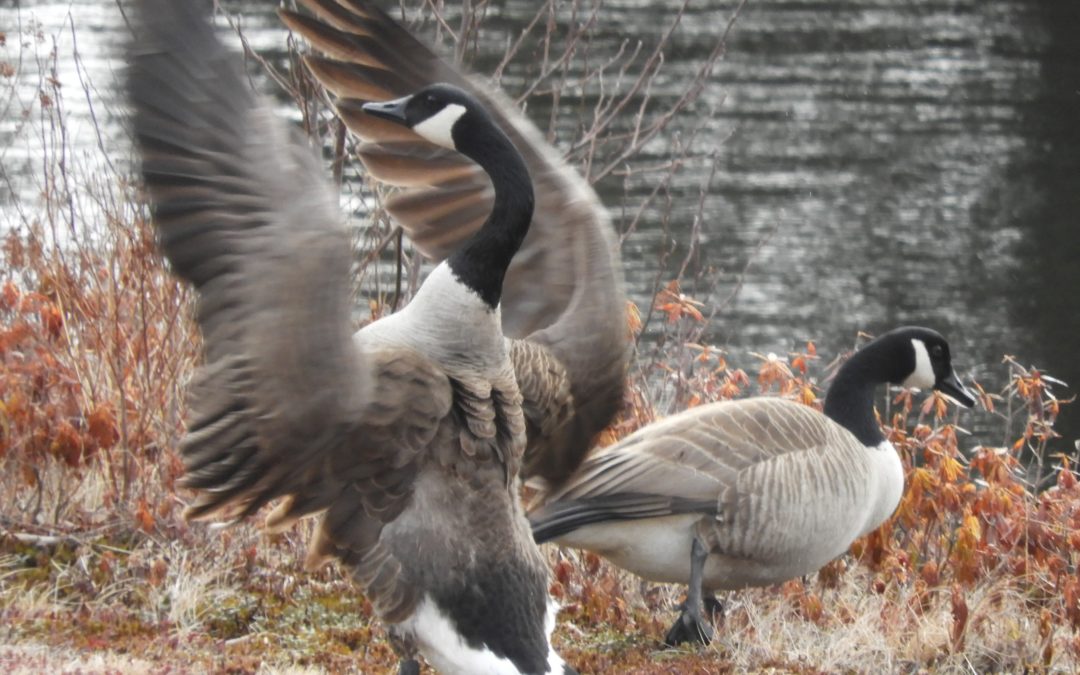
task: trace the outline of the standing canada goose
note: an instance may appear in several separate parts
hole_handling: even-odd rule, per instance
[[[493,205],[482,226],[434,270],[404,310],[349,335],[349,241],[313,155],[248,88],[238,59],[219,42],[197,0],[144,0],[138,4],[137,41],[130,50],[129,86],[136,138],[163,250],[177,274],[191,282],[199,292],[198,320],[204,336],[205,363],[195,377],[188,434],[181,445],[188,486],[201,492],[186,513],[190,518],[242,518],[279,496],[286,498],[267,522],[278,527],[309,513],[323,512],[308,561],[334,557],[348,566],[384,621],[408,671],[418,669],[413,655],[421,654],[443,673],[573,673],[549,645],[555,616],[547,595],[548,572],[518,500],[519,470],[525,444],[525,421],[499,308],[503,274],[529,228],[534,203],[528,171],[514,146],[472,95],[450,85],[431,85],[401,100],[366,107],[370,114],[472,158],[492,177]]]
[[[535,539],[594,551],[619,566],[649,580],[688,584],[688,598],[680,617],[665,637],[668,644],[710,639],[711,631],[702,620],[703,592],[773,584],[810,573],[844,553],[855,539],[877,528],[893,513],[902,496],[904,477],[900,457],[874,420],[873,389],[883,383],[940,390],[969,408],[975,400],[953,373],[948,342],[938,333],[926,328],[907,327],[891,331],[858,350],[839,370],[827,394],[823,414],[807,406],[777,398],[761,397],[702,405],[643,428],[622,441],[587,458],[575,474],[530,515]]]
[[[529,234],[507,271],[502,288],[503,332],[512,339],[510,353],[521,394],[529,433],[522,478],[536,477],[552,486],[561,483],[583,459],[596,435],[612,421],[623,400],[630,344],[625,319],[626,304],[615,235],[608,216],[589,184],[562,159],[514,104],[495,91],[462,75],[369,0],[298,0],[310,15],[281,10],[283,21],[324,56],[307,55],[305,65],[334,96],[337,113],[352,132],[363,141],[358,153],[372,177],[403,188],[386,201],[387,210],[423,254],[441,261],[477,230],[491,209],[493,193],[489,177],[474,164],[447,148],[434,147],[407,128],[362,113],[363,103],[400,97],[437,82],[449,82],[478,98],[522,154],[534,184],[536,206]]]

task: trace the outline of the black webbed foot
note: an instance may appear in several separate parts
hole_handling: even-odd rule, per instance
[[[420,675],[420,667],[419,662],[415,659],[402,659],[399,663],[398,675]]]
[[[668,646],[676,646],[686,643],[697,643],[705,645],[710,644],[714,633],[713,629],[700,614],[696,616],[691,612],[684,609],[676,621],[666,634],[664,642]]]

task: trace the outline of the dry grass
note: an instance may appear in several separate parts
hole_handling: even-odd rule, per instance
[[[22,204],[4,239],[0,302],[0,666],[4,672],[391,672],[395,660],[369,604],[334,566],[308,573],[300,565],[309,524],[270,538],[249,522],[222,531],[183,523],[178,510],[188,496],[174,489],[181,468],[173,450],[182,430],[183,388],[198,354],[189,294],[171,278],[155,253],[142,198],[104,154],[96,165],[69,161],[61,85],[43,77],[31,116],[42,141],[41,204]],[[967,448],[954,412],[936,395],[920,403],[901,391],[882,403],[883,419],[908,468],[909,488],[895,518],[813,578],[727,595],[722,627],[710,647],[667,650],[659,647],[681,589],[644,583],[592,555],[550,548],[554,594],[564,606],[556,639],[559,649],[583,672],[700,673],[731,672],[898,672],[1077,671],[1080,667],[1080,488],[1067,458],[1046,455],[1059,405],[1044,375],[1007,360],[1011,383],[1004,392],[983,395],[979,414],[1003,414],[1016,422],[1014,438],[1003,448]],[[765,393],[817,405],[828,371],[811,346],[787,356],[762,355],[756,374],[731,368],[721,350],[702,341],[710,310],[680,290],[678,260],[659,265],[655,303],[632,315],[630,331],[652,321],[661,327],[657,347],[638,360],[624,414],[601,439],[606,444],[673,410],[710,401]],[[568,84],[620,80],[626,85],[604,90],[570,155],[595,178],[614,171],[613,158],[635,172],[632,148],[664,121],[641,94],[663,66],[645,50],[601,67],[620,77],[573,76],[575,46],[588,39],[587,26],[561,34],[552,22],[537,20],[552,48],[535,92],[552,95]],[[630,231],[645,208],[662,208],[682,156],[677,153],[648,203],[624,209],[623,229]],[[1019,458],[1035,456],[1050,489],[1032,490]],[[621,136],[600,124],[630,106],[637,111]],[[309,99],[309,128],[334,130]],[[381,299],[386,289],[369,269],[364,292]],[[368,239],[386,242],[387,229]]]

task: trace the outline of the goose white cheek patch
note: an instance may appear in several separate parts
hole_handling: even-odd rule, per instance
[[[902,386],[924,389],[929,389],[933,387],[936,382],[936,377],[934,373],[929,354],[925,344],[922,340],[916,339],[912,339],[912,343],[915,354],[915,370],[903,381]]]
[[[452,130],[456,122],[466,111],[464,106],[457,104],[449,104],[433,116],[414,126],[413,130],[422,137],[431,142],[449,149],[456,149],[452,136]]]

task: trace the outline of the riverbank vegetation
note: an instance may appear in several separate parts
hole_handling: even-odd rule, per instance
[[[8,673],[77,670],[84,672],[392,672],[396,661],[370,605],[335,565],[308,572],[301,567],[311,523],[271,537],[254,520],[223,529],[185,523],[179,514],[190,495],[176,486],[182,470],[174,450],[183,430],[185,385],[199,354],[192,294],[171,277],[156,252],[145,202],[129,171],[109,157],[102,142],[95,159],[76,158],[65,130],[64,95],[94,96],[91,86],[57,80],[54,54],[45,49],[35,97],[25,102],[27,131],[40,140],[35,201],[22,203],[11,189],[13,222],[4,223],[0,272],[0,669]],[[898,671],[977,672],[1080,671],[1080,488],[1072,457],[1050,454],[1059,405],[1052,378],[1012,358],[1003,359],[1009,385],[1000,391],[982,391],[976,411],[960,414],[943,397],[895,390],[880,398],[881,421],[905,462],[908,489],[894,518],[817,574],[776,587],[727,594],[712,646],[664,650],[659,644],[680,600],[680,588],[643,582],[590,554],[549,547],[553,596],[562,604],[555,644],[581,672],[656,673]],[[708,267],[694,264],[694,244],[657,260],[654,298],[628,310],[627,329],[640,338],[624,413],[599,441],[604,445],[674,411],[702,403],[762,394],[787,397],[817,408],[841,355],[822,355],[808,342],[785,354],[761,354],[754,368],[736,368],[706,336],[719,301],[709,296]],[[601,65],[583,65],[592,11],[584,3],[570,28],[541,11],[534,25],[536,44],[546,46],[538,80],[521,93],[557,99],[559,90],[580,90],[591,106],[570,122],[552,117],[551,135],[592,180],[654,178],[658,187],[646,202],[613,205],[625,236],[647,211],[669,217],[680,162],[698,161],[685,142],[662,168],[635,163],[636,153],[674,119],[648,99],[648,83],[663,72],[663,37]],[[380,227],[357,235],[357,292],[368,308],[360,322],[389,310],[418,277],[419,261],[398,245],[393,225],[383,218]],[[278,65],[274,78],[301,101],[305,128],[323,138],[335,167],[348,157],[348,144],[309,80]],[[1001,415],[1008,431],[1000,446],[975,446],[962,428],[971,415]],[[483,16],[477,13],[441,35],[466,56]],[[346,182],[344,203],[377,210],[377,198]],[[0,63],[0,87],[14,87],[20,72],[13,58]],[[692,106],[709,72],[707,65],[687,84],[685,106]],[[532,51],[525,39],[509,48],[506,61]],[[0,42],[39,40],[31,31]]]

